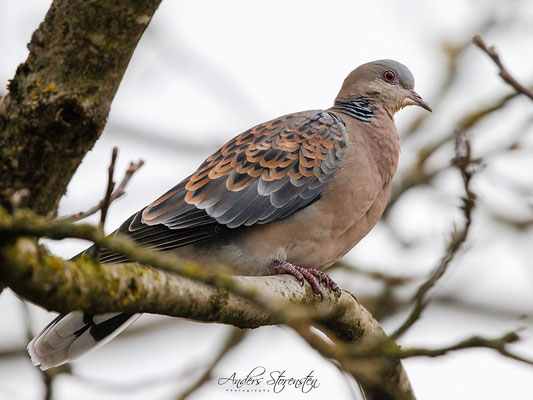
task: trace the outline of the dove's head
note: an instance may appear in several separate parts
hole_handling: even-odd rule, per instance
[[[336,100],[347,100],[359,97],[365,97],[372,103],[380,103],[388,113],[392,115],[405,106],[414,105],[419,106],[431,112],[431,108],[414,90],[414,78],[412,74],[406,66],[394,60],[378,60],[361,65],[349,74],[345,80]]]

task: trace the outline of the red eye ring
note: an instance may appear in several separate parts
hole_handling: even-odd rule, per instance
[[[384,80],[388,82],[394,82],[396,78],[396,74],[392,71],[388,70],[384,72],[383,75]]]

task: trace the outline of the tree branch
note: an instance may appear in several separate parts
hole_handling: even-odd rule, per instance
[[[302,335],[312,320],[331,330],[340,340],[362,346],[388,340],[377,322],[351,293],[344,291],[339,298],[329,290],[322,299],[314,294],[309,286],[303,286],[290,276],[241,277],[227,275],[223,268],[214,266],[206,267],[190,261],[182,260],[170,254],[142,248],[128,240],[118,237],[105,237],[101,229],[84,224],[73,224],[66,221],[51,220],[20,209],[13,215],[0,211],[0,280],[22,296],[47,308],[62,312],[81,310],[95,314],[114,311],[155,313],[229,324],[243,328],[254,328],[263,325],[285,323]],[[356,365],[349,372],[366,387],[365,393],[381,393],[368,399],[410,399],[414,398],[399,359],[387,358],[378,361],[372,360],[372,368],[368,369],[366,360],[359,363],[352,361],[348,365]],[[45,248],[28,239],[18,236],[34,236],[61,239],[69,237],[89,240],[100,246],[125,255],[130,259],[158,268],[150,268],[134,263],[99,265],[87,256],[73,261],[65,261],[49,254]],[[374,379],[368,379],[368,371],[373,371]]]
[[[222,347],[214,359],[208,367],[200,377],[194,382],[192,386],[179,395],[178,400],[186,400],[192,394],[210,380],[212,376],[212,372],[229,351],[238,345],[244,339],[246,335],[246,331],[238,328],[232,328],[231,332],[225,341]]]
[[[507,349],[507,345],[516,342],[521,339],[515,331],[504,334],[503,336],[491,339],[478,336],[473,336],[457,343],[446,347],[434,349],[420,348],[409,348],[403,349],[396,354],[398,356],[403,359],[405,358],[422,356],[431,357],[438,357],[447,354],[448,352],[472,348],[486,348],[495,350],[504,356],[528,364],[533,365],[533,361],[514,354]]]
[[[488,47],[480,35],[475,35],[472,41],[489,56],[494,62],[498,68],[500,77],[507,83],[511,86],[518,92],[523,94],[533,100],[533,89],[527,87],[523,85],[514,78],[508,71],[503,64],[498,54],[493,46]]]
[[[419,150],[415,164],[410,167],[403,175],[396,178],[396,182],[393,186],[389,202],[384,214],[384,218],[390,213],[398,199],[407,191],[412,188],[419,185],[431,183],[437,175],[443,171],[447,170],[450,166],[446,165],[439,168],[434,168],[430,171],[427,170],[427,163],[430,158],[434,154],[445,145],[456,139],[458,134],[471,129],[509,104],[514,99],[519,95],[516,93],[511,93],[500,98],[489,104],[471,112],[462,117],[460,121],[456,124],[456,128],[437,141],[424,147]]]
[[[136,46],[161,0],[120,0],[111,2],[103,0],[87,1],[54,0],[44,20],[34,34],[29,44],[30,53],[25,63],[20,65],[8,88],[9,92],[3,99],[0,106],[0,170],[4,172],[0,181],[0,204],[8,208],[11,194],[26,187],[31,193],[28,206],[39,214],[55,214],[59,200],[66,190],[67,185],[87,151],[91,149],[102,132],[112,101]]]
[[[414,298],[415,305],[412,311],[404,322],[390,337],[396,339],[405,333],[420,317],[427,304],[426,296],[429,291],[446,272],[451,262],[467,238],[472,220],[472,211],[474,207],[476,195],[470,190],[470,184],[473,174],[472,166],[474,162],[471,157],[471,146],[465,132],[463,131],[457,136],[456,143],[456,156],[452,163],[459,169],[462,177],[465,194],[461,208],[465,221],[463,227],[459,230],[454,229],[451,234],[451,239],[444,254],[441,259],[439,265],[435,269],[427,281],[422,284],[418,290]]]

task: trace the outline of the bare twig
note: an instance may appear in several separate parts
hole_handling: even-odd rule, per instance
[[[118,152],[118,147],[113,147],[112,154],[110,164],[108,170],[108,182],[105,194],[102,202],[100,218],[100,225],[103,230],[104,228],[105,222],[107,215],[108,209],[111,202],[111,196],[113,192],[115,186],[115,182],[113,180],[114,170],[117,156]]]
[[[487,54],[494,62],[499,69],[499,74],[502,79],[511,86],[517,91],[525,95],[533,101],[533,89],[527,87],[523,85],[514,78],[508,71],[503,64],[494,46],[488,47],[480,35],[475,35],[472,41]]]
[[[176,132],[176,129],[154,131],[154,127],[146,128],[130,122],[110,121],[106,126],[106,133],[112,136],[119,137],[126,139],[139,145],[148,145],[152,148],[159,148],[168,151],[191,154],[196,153],[204,155],[215,151],[224,144],[222,140],[219,142],[212,140],[192,141],[186,138],[194,137],[194,132],[184,131],[186,130]],[[234,132],[228,131],[221,131],[211,132],[203,130],[202,131],[206,138],[218,138],[231,137]]]
[[[448,96],[456,84],[460,69],[459,68],[460,60],[462,56],[471,44],[471,40],[469,36],[466,40],[463,40],[459,43],[454,43],[444,40],[442,44],[442,51],[446,59],[446,71],[442,74],[443,78],[439,88],[431,100],[432,109],[437,109],[440,105]],[[421,131],[421,127],[426,120],[431,117],[431,113],[421,113],[419,117],[412,121],[406,129],[402,133],[402,140],[403,140]],[[487,17],[479,26],[476,30],[477,32],[486,33],[499,26],[501,22],[496,18],[492,12]]]
[[[399,298],[396,294],[395,289],[402,286],[406,285],[415,281],[416,277],[412,276],[391,275],[375,270],[367,269],[363,269],[353,265],[341,261],[334,264],[331,269],[340,269],[349,273],[358,274],[362,275],[368,278],[382,283],[382,287],[379,293],[372,296],[368,296],[364,298],[360,298],[360,300],[376,319],[380,320],[395,313],[400,308],[406,304],[404,300]]]
[[[109,204],[120,198],[125,195],[125,189],[132,177],[144,164],[144,160],[140,160],[136,163],[131,162],[122,180],[115,190],[112,193],[109,198]],[[86,218],[92,215],[101,210],[104,202],[102,199],[99,203],[85,211],[76,213],[71,215],[59,218],[62,219],[72,221],[78,221]]]
[[[466,195],[463,199],[463,203],[461,207],[465,220],[463,228],[459,231],[455,229],[452,233],[450,242],[439,264],[428,280],[421,285],[414,298],[415,307],[404,322],[391,336],[392,339],[397,339],[402,335],[416,322],[427,305],[426,295],[429,291],[445,273],[448,267],[467,237],[472,220],[472,210],[475,204],[475,195],[470,189],[470,184],[473,174],[470,143],[464,131],[457,136],[456,147],[456,157],[452,162],[459,170],[461,174]]]
[[[109,380],[101,379],[76,373],[71,373],[68,377],[87,387],[90,387],[91,391],[95,390],[109,392],[119,392],[123,397],[125,393],[130,393],[135,392],[135,396],[139,396],[139,392],[152,389],[155,387],[172,381],[189,379],[194,374],[206,366],[195,359],[182,360],[184,366],[164,373],[159,372],[155,373],[151,376],[144,376],[140,379],[136,378],[123,382],[119,382],[110,378]]]
[[[496,350],[502,355],[509,358],[532,365],[533,365],[533,361],[517,355],[511,352],[507,348],[508,344],[516,342],[521,339],[516,332],[515,331],[504,334],[503,336],[491,339],[478,336],[474,336],[461,341],[455,344],[445,347],[436,349],[418,348],[409,348],[403,349],[396,355],[401,359],[420,356],[435,357],[441,356],[447,354],[448,352],[471,348],[486,348]]]
[[[495,100],[494,102],[471,112],[464,116],[458,123],[458,127],[439,140],[419,150],[417,159],[414,165],[402,176],[397,179],[397,184],[393,186],[388,206],[385,210],[384,217],[388,215],[399,198],[408,190],[418,185],[425,184],[429,184],[440,173],[448,169],[451,166],[447,165],[427,171],[427,162],[429,158],[445,145],[455,140],[459,133],[469,130],[484,120],[507,105],[512,100],[518,96],[518,93],[512,93]]]
[[[210,380],[213,371],[219,363],[229,351],[239,344],[243,340],[246,335],[247,331],[239,328],[233,327],[231,331],[222,347],[217,355],[209,366],[205,371],[193,385],[179,396],[177,400],[185,400],[198,389]]]
[[[404,285],[413,281],[416,277],[408,276],[399,276],[386,274],[382,272],[377,271],[368,269],[363,269],[351,264],[349,264],[343,261],[339,261],[329,268],[332,270],[335,269],[339,269],[350,273],[359,274],[367,277],[374,280],[381,281],[391,286],[399,286]]]
[[[520,310],[512,306],[488,304],[480,302],[475,302],[464,299],[459,296],[452,294],[441,295],[435,296],[432,302],[443,307],[473,314],[479,316],[485,316],[494,319],[496,318],[508,321],[515,321],[519,320],[525,324],[529,324],[533,323],[533,319],[528,316],[529,310],[527,304],[523,304]]]
[[[103,200],[101,201],[100,220],[100,226],[103,231],[105,223],[107,214],[111,201],[111,197],[115,184],[113,179],[115,164],[118,152],[118,147],[113,147],[112,154],[110,164],[108,170],[108,177],[106,191]],[[98,259],[100,249],[98,245],[96,245],[93,254],[96,259]]]
[[[437,357],[445,355],[449,352],[472,348],[485,348],[495,350],[504,356],[533,366],[533,360],[517,355],[508,350],[507,345],[517,342],[520,338],[517,331],[513,331],[496,338],[485,338],[476,335],[460,341],[454,344],[445,347],[433,349],[423,348],[401,348],[395,345],[391,342],[376,343],[372,346],[364,348],[360,347],[355,347],[350,345],[342,347],[339,351],[352,357],[362,359],[369,358],[390,357],[403,359],[407,358],[423,356],[428,357]]]

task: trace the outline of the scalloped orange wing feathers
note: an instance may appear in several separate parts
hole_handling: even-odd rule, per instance
[[[212,155],[191,175],[124,223],[118,231],[127,234],[138,242],[164,250],[168,250],[217,236],[226,229],[265,223],[288,216],[318,199],[323,188],[334,176],[344,158],[346,147],[344,123],[335,114],[320,110],[290,114],[253,127],[234,138]],[[102,258],[105,262],[111,254],[102,254]]]

